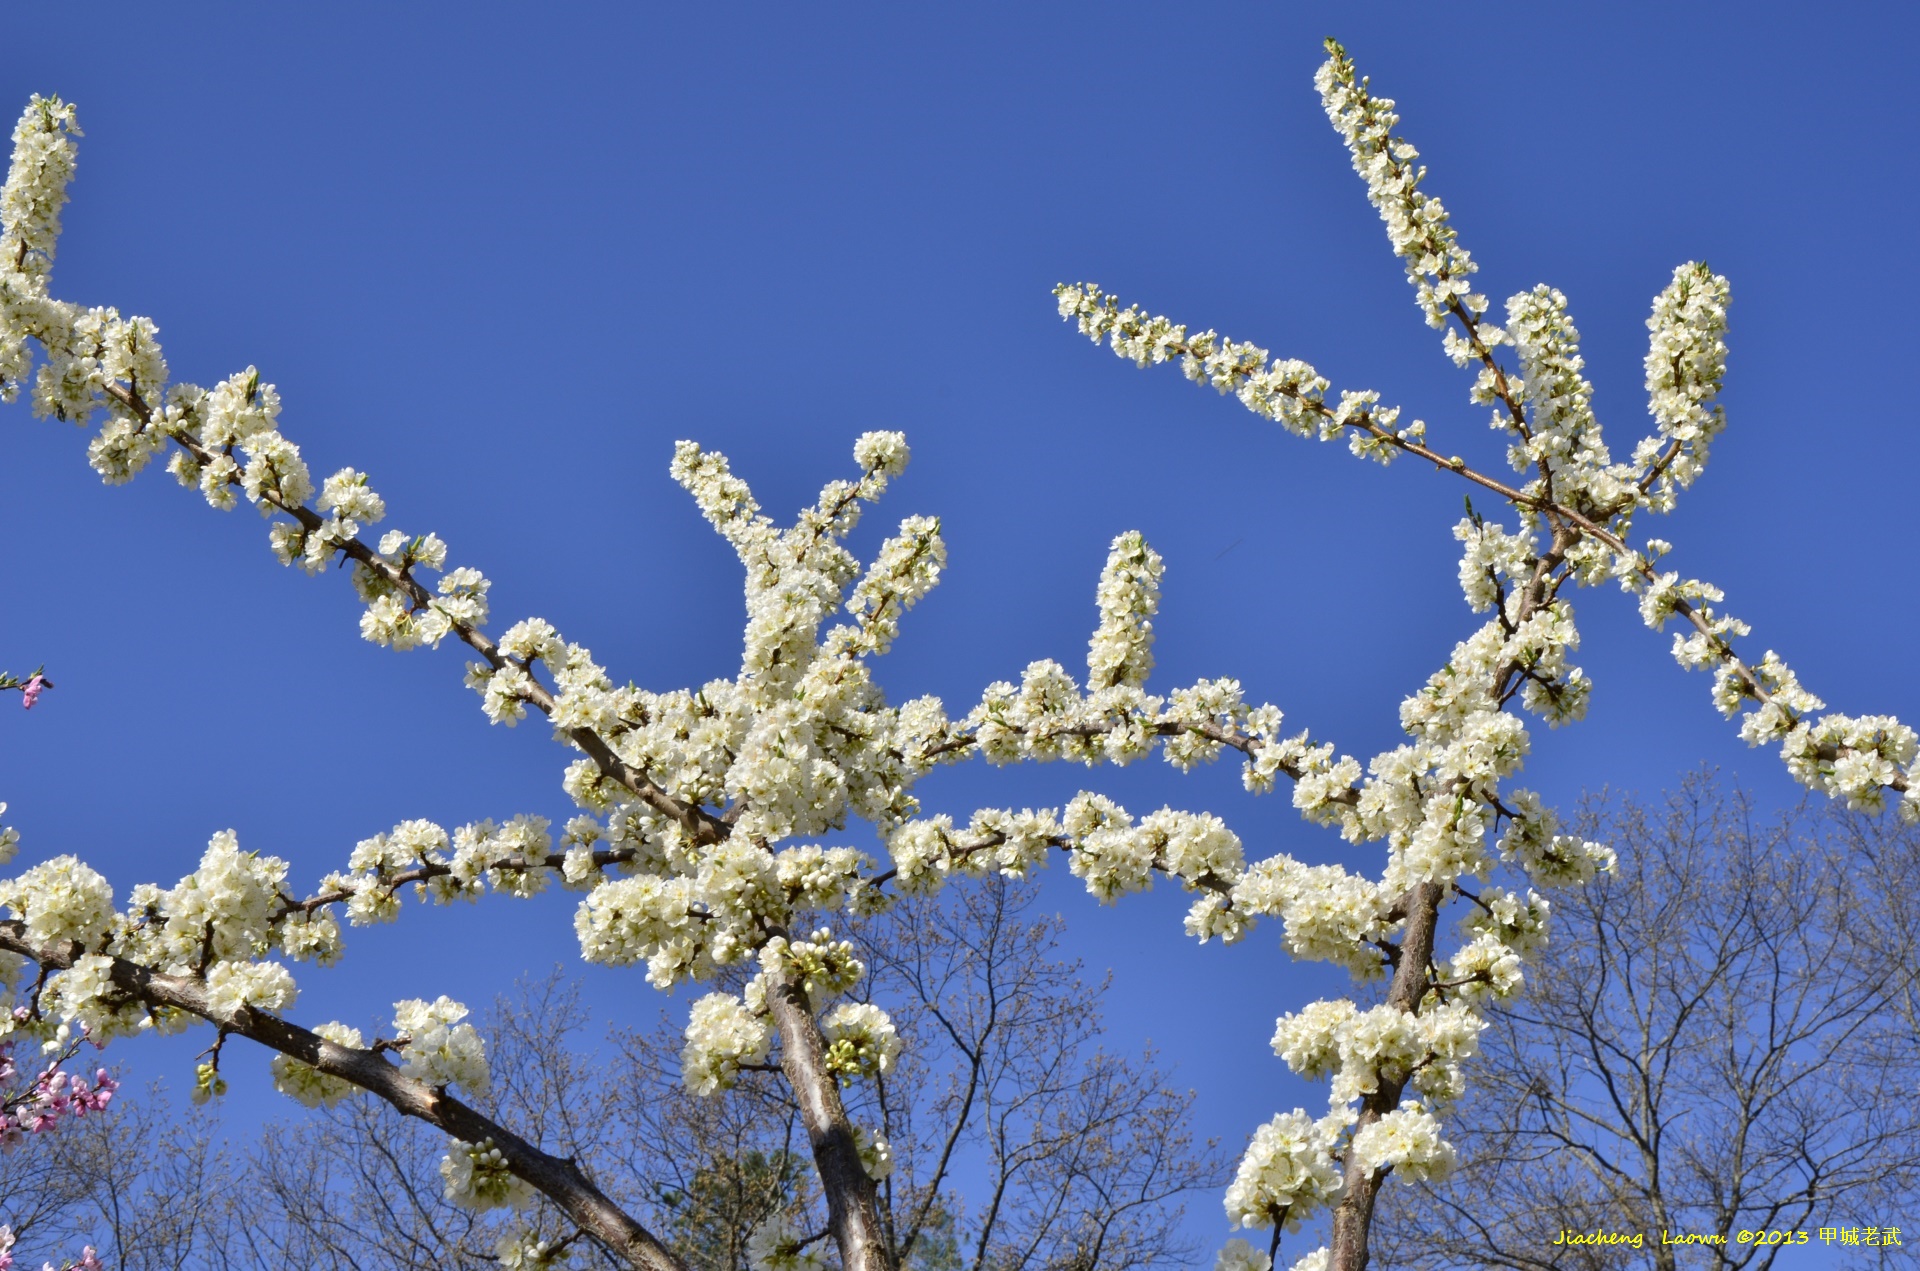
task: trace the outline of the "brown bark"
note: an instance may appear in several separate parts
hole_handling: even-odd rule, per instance
[[[1407,917],[1398,960],[1386,999],[1389,1006],[1416,1015],[1428,988],[1428,977],[1443,889],[1438,883],[1426,882],[1413,887],[1407,897]],[[1372,1169],[1349,1153],[1340,1198],[1334,1207],[1330,1271],[1365,1271],[1369,1260],[1369,1238],[1376,1196],[1390,1169]],[[1356,1127],[1356,1134],[1398,1106],[1406,1083],[1405,1077],[1393,1082],[1381,1081],[1377,1090],[1365,1098]]]
[[[830,1232],[837,1245],[844,1271],[897,1271],[879,1211],[876,1186],[863,1167],[835,1077],[826,1066],[826,1042],[802,987],[784,980],[768,992],[768,1002],[781,1038],[781,1063],[808,1134],[819,1178],[828,1204]]]

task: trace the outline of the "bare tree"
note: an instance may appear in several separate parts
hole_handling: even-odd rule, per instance
[[[850,1115],[881,1130],[894,1163],[878,1189],[882,1222],[900,1265],[932,1271],[1090,1271],[1176,1264],[1190,1252],[1176,1234],[1182,1195],[1221,1182],[1227,1169],[1212,1143],[1196,1146],[1184,1126],[1192,1095],[1174,1091],[1150,1054],[1135,1062],[1101,1048],[1100,991],[1089,991],[1078,964],[1057,958],[1058,918],[1033,916],[1034,885],[993,877],[935,900],[910,897],[860,933],[861,953],[869,969],[860,991],[885,999],[903,1034],[917,1039],[891,1074],[848,1093]],[[805,1148],[796,1112],[782,1085],[748,1072],[734,1089],[706,1101],[687,1096],[675,1075],[677,1032],[663,1028],[625,1038],[632,1072],[648,1075],[619,1096],[637,1131],[628,1165],[649,1184],[653,1206],[736,1197],[732,1216],[701,1221],[740,1235],[727,1258],[682,1251],[690,1266],[745,1271],[744,1233],[766,1215],[783,1178],[785,1207],[803,1214],[818,1209],[783,1164]],[[962,1162],[970,1188],[971,1205],[961,1197]],[[661,1227],[673,1229],[674,1215],[661,1212]]]
[[[1127,1268],[1160,1264],[1185,1254],[1170,1232],[1165,1210],[1185,1191],[1210,1185],[1223,1169],[1209,1147],[1196,1154],[1183,1124],[1192,1097],[1169,1090],[1150,1053],[1138,1064],[1102,1050],[1098,995],[1086,993],[1078,966],[1054,959],[1059,920],[1026,918],[1032,889],[997,878],[946,903],[907,906],[868,943],[875,986],[910,1006],[902,1012],[927,1048],[911,1078],[934,1094],[925,1109],[899,1097],[901,1080],[875,1086],[888,1135],[913,1149],[883,1193],[902,1257],[914,1250],[950,1181],[956,1151],[971,1147],[985,1157],[986,1188],[962,1228],[968,1268]]]
[[[209,1119],[196,1111],[176,1112],[159,1086],[116,1100],[110,1111],[79,1119],[0,1156],[0,1225],[9,1225],[19,1240],[13,1251],[18,1265],[64,1264],[86,1244],[95,1245],[114,1271],[171,1271],[185,1267],[217,1269],[229,1267],[229,1242],[236,1229],[228,1208],[231,1161],[214,1136]]]
[[[1920,1192],[1920,1111],[1912,1095],[1920,1054],[1915,1044],[1913,926],[1887,927],[1907,912],[1920,871],[1891,876],[1920,859],[1910,832],[1861,818],[1801,811],[1761,826],[1745,796],[1725,796],[1704,776],[1690,781],[1659,810],[1619,799],[1588,805],[1584,833],[1610,839],[1620,854],[1616,873],[1554,896],[1553,956],[1535,970],[1528,1000],[1495,1014],[1481,1042],[1478,1082],[1460,1121],[1463,1165],[1447,1183],[1393,1190],[1388,1264],[1422,1268],[1771,1268],[1782,1248],[1812,1245],[1833,1258],[1898,1259],[1907,1246],[1845,1245],[1842,1231],[1895,1228]]]

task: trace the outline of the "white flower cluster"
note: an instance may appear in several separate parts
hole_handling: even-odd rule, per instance
[[[1148,546],[1140,532],[1134,531],[1120,535],[1114,542],[1102,574],[1096,598],[1101,617],[1090,643],[1088,687],[1096,691],[1122,685],[1137,688],[1143,684],[1153,665],[1151,650],[1153,635],[1151,619],[1158,609],[1159,581],[1165,569],[1161,557]]]
[[[461,1022],[469,1014],[467,1008],[443,995],[431,1003],[416,998],[395,1003],[393,1024],[399,1035],[398,1046],[404,1057],[403,1074],[440,1086],[458,1084],[471,1094],[485,1097],[490,1088],[490,1073],[483,1041],[472,1025]]]
[[[805,940],[790,940],[775,936],[758,952],[762,970],[747,986],[747,1005],[757,1008],[763,1003],[770,979],[776,978],[799,987],[816,1010],[831,999],[851,990],[865,974],[865,965],[856,957],[851,941],[833,940],[831,930],[823,928],[815,931]]]
[[[0,259],[17,263],[12,267],[29,279],[45,279],[54,257],[60,228],[60,213],[67,201],[66,188],[73,178],[78,150],[70,138],[82,135],[72,104],[35,94],[14,130],[12,158],[4,191],[0,191],[0,220],[4,220],[4,233],[0,235]]]
[[[0,901],[38,944],[74,941],[88,949],[110,948],[117,955],[171,974],[198,976],[206,983],[208,1009],[223,1017],[244,1009],[280,1011],[294,1003],[298,990],[290,973],[278,962],[259,960],[277,947],[294,956],[328,957],[327,922],[288,921],[279,887],[287,868],[282,860],[241,852],[231,831],[214,836],[198,870],[171,889],[136,886],[126,914],[114,913],[112,889],[103,877],[71,856],[56,857],[0,883]],[[41,1005],[66,1023],[81,1025],[99,1043],[140,1030],[179,1022],[165,1012],[149,1012],[112,983],[111,957],[90,952],[48,980]]]
[[[275,1089],[310,1108],[330,1106],[357,1092],[359,1088],[342,1079],[330,1076],[309,1065],[285,1055],[276,1055],[270,1064]],[[325,1023],[312,1030],[328,1042],[352,1049],[364,1049],[363,1037],[358,1030],[339,1023]]]
[[[1584,359],[1579,350],[1579,334],[1568,313],[1566,298],[1560,291],[1541,285],[1508,299],[1506,337],[1518,356],[1519,374],[1502,376],[1507,392],[1498,398],[1492,427],[1514,433],[1508,459],[1515,472],[1538,472],[1522,493],[1547,495],[1579,510],[1608,509],[1633,500],[1628,490],[1631,469],[1614,467],[1592,407],[1593,385],[1583,376]],[[1472,396],[1481,403],[1495,402],[1499,387],[1492,371],[1484,368]],[[1517,429],[1512,407],[1524,405],[1527,427]]]
[[[502,825],[488,819],[461,826],[450,836],[441,826],[426,820],[409,820],[357,844],[349,858],[347,871],[328,875],[318,896],[307,902],[312,922],[333,922],[331,904],[343,902],[352,926],[391,921],[399,912],[401,888],[411,883],[417,896],[441,904],[476,899],[489,888],[517,898],[539,894],[549,882],[551,870],[564,859],[555,853],[546,818],[519,814]]]
[[[1217,1254],[1214,1271],[1271,1271],[1272,1261],[1267,1254],[1256,1249],[1242,1238],[1233,1238]]]
[[[522,1227],[516,1227],[500,1237],[494,1244],[493,1253],[500,1266],[507,1271],[552,1271],[571,1265],[571,1250],[558,1240],[540,1237],[535,1231]]]
[[[535,1195],[531,1185],[512,1173],[504,1155],[490,1138],[474,1145],[454,1138],[440,1165],[445,1199],[461,1208],[476,1211],[504,1208],[523,1209],[532,1204]]]
[[[1920,735],[1893,716],[1812,715],[1826,704],[1801,685],[1795,672],[1771,649],[1758,664],[1743,663],[1732,649],[1731,638],[1748,634],[1748,624],[1716,608],[1724,596],[1717,587],[1670,572],[1648,577],[1623,580],[1641,588],[1641,613],[1645,624],[1656,631],[1683,612],[1694,629],[1674,636],[1673,656],[1684,668],[1714,670],[1713,701],[1728,719],[1745,710],[1739,734],[1750,746],[1777,742],[1789,774],[1803,784],[1859,810],[1882,811],[1890,791],[1901,794],[1897,806],[1903,821],[1920,821]]]
[[[0,885],[0,896],[27,918],[29,932],[44,940],[58,929],[88,945],[109,945],[115,955],[172,975],[197,976],[205,983],[208,1008],[222,1017],[244,1009],[278,1012],[292,1005],[299,990],[284,965],[263,959],[276,950],[294,958],[330,962],[339,954],[339,930],[330,913],[297,905],[284,893],[285,861],[241,850],[231,830],[214,835],[196,870],[171,889],[145,884],[135,887],[125,914],[111,915],[111,893],[103,878],[68,858],[58,858]],[[111,961],[103,957],[62,974],[50,986],[62,1018],[85,1021],[99,1042],[135,1029],[173,1026],[182,1021],[163,1011],[147,1012],[119,999],[106,974]]]
[[[937,892],[951,873],[979,877],[993,869],[1009,877],[1024,878],[1031,869],[1043,862],[1048,848],[1067,845],[1058,816],[1050,810],[1017,812],[987,809],[976,812],[964,837],[956,835],[951,817],[943,814],[902,824],[888,839],[888,850],[900,889],[908,894]]]
[[[214,963],[206,972],[207,998],[210,1009],[218,1015],[225,1016],[244,1008],[279,1011],[291,1006],[297,997],[297,989],[291,976],[281,964],[269,962],[259,963],[223,961]]]
[[[1373,979],[1383,971],[1378,949],[1369,942],[1392,926],[1387,916],[1392,900],[1379,885],[1338,865],[1308,866],[1281,854],[1253,864],[1234,881],[1228,898],[1232,908],[1222,910],[1218,922],[1233,914],[1243,926],[1250,926],[1256,915],[1277,916],[1284,924],[1283,944],[1290,954],[1303,960],[1330,961],[1344,965],[1357,979]],[[1188,931],[1204,939],[1189,915]],[[1230,942],[1238,933],[1222,932]]]
[[[1347,434],[1351,451],[1358,456],[1389,464],[1397,452],[1394,441],[1418,444],[1425,436],[1425,422],[1417,420],[1398,430],[1399,407],[1380,407],[1377,392],[1342,391],[1338,405],[1328,406],[1324,396],[1331,385],[1307,363],[1294,359],[1269,360],[1268,350],[1253,344],[1224,340],[1211,330],[1190,337],[1187,327],[1130,306],[1122,310],[1116,299],[1091,282],[1055,287],[1059,314],[1078,323],[1079,330],[1096,344],[1107,340],[1116,353],[1144,366],[1179,358],[1186,377],[1235,396],[1249,409],[1299,435],[1328,442]]]
[[[1230,882],[1241,873],[1243,854],[1240,840],[1215,816],[1164,808],[1135,823],[1123,808],[1101,795],[1082,793],[1064,811],[1063,828],[1074,844],[1070,869],[1086,881],[1088,891],[1103,901],[1148,888],[1155,870],[1180,879],[1190,889],[1209,883]]]
[[[935,586],[947,554],[937,518],[911,516],[902,522],[898,534],[886,540],[865,575],[847,599],[846,610],[860,621],[857,635],[852,637],[865,652],[885,654],[897,636],[900,616]],[[904,442],[899,452],[904,459]]]
[[[107,933],[115,919],[112,888],[103,876],[71,855],[63,855],[39,864],[12,879],[0,880],[0,900],[14,917],[24,922],[27,935],[38,944],[72,940],[91,946]]]
[[[689,1092],[703,1097],[731,1087],[736,1081],[741,1063],[764,1063],[770,1047],[771,1031],[767,1022],[738,997],[727,993],[711,993],[695,1002],[690,1011],[681,1058],[681,1077]]]
[[[855,1144],[863,1169],[868,1177],[876,1181],[883,1180],[891,1175],[895,1167],[895,1163],[890,1142],[881,1134],[864,1126],[856,1126],[854,1130]]]
[[[97,1044],[135,1033],[148,1025],[148,1014],[115,987],[112,976],[112,958],[97,954],[89,954],[76,958],[70,967],[49,977],[38,1003],[44,1015],[63,1021],[55,1041],[63,1045],[69,1035],[80,1034]]]
[[[578,907],[575,924],[584,958],[614,966],[646,960],[650,982],[667,989],[685,978],[706,979],[716,968],[750,958],[765,938],[759,918],[788,912],[773,853],[739,838],[731,838],[686,863],[689,873],[650,873],[600,883]]]
[[[1344,1118],[1325,1118],[1318,1122],[1297,1110],[1276,1116],[1256,1131],[1224,1199],[1228,1215],[1241,1227],[1293,1227],[1327,1201],[1339,1189],[1339,1179],[1331,1159],[1338,1134],[1345,1128]]]
[[[137,885],[130,900],[129,938],[117,944],[123,956],[176,973],[210,969],[212,965],[261,957],[279,942],[287,867],[285,860],[241,850],[233,830],[214,834],[196,870],[171,889]],[[338,940],[337,928],[328,942],[316,929],[304,923],[296,940],[302,953],[329,953]]]
[[[830,483],[792,529],[776,530],[722,457],[682,442],[672,472],[739,554],[747,572],[748,621],[741,675],[737,681],[710,683],[695,701],[661,703],[670,714],[693,714],[712,723],[696,728],[643,726],[617,740],[632,748],[630,761],[662,776],[669,792],[691,802],[731,800],[743,810],[735,832],[769,840],[817,834],[843,824],[849,814],[885,823],[899,819],[913,808],[906,789],[925,767],[913,760],[946,726],[936,704],[925,701],[889,709],[870,677],[865,658],[889,646],[900,614],[936,582],[945,554],[934,521],[910,517],[887,543],[846,603],[858,622],[819,632],[858,575],[858,562],[839,542],[857,523],[861,503],[874,501],[906,464],[906,443],[896,434],[867,434],[856,446],[856,457],[866,468],[859,480]],[[637,715],[654,716],[653,702],[642,699]]]
[[[1377,1091],[1383,1083],[1398,1084],[1409,1080],[1436,1102],[1457,1098],[1463,1088],[1459,1065],[1473,1054],[1485,1022],[1469,1002],[1455,1001],[1430,1005],[1417,1015],[1384,1005],[1362,1010],[1346,999],[1321,1000],[1278,1020],[1272,1048],[1297,1074],[1309,1078],[1331,1077],[1331,1102],[1338,1108]]]
[[[823,1020],[823,1032],[827,1042],[826,1065],[845,1085],[858,1078],[869,1078],[890,1072],[900,1052],[901,1042],[895,1027],[885,1011],[869,1003],[842,1003],[834,1008]]]
[[[1652,336],[1645,361],[1646,383],[1658,435],[1645,439],[1635,451],[1634,462],[1643,475],[1636,483],[1646,489],[1650,507],[1660,511],[1671,510],[1677,490],[1690,486],[1707,462],[1711,440],[1725,427],[1724,409],[1714,401],[1724,377],[1727,348],[1724,339],[1730,294],[1727,279],[1714,275],[1704,264],[1690,263],[1676,267],[1671,283],[1656,298],[1647,325]]]
[[[1355,170],[1366,182],[1369,198],[1385,222],[1394,251],[1402,258],[1429,324],[1438,329],[1458,310],[1477,318],[1487,310],[1487,299],[1470,291],[1469,278],[1477,268],[1460,244],[1440,201],[1418,189],[1426,168],[1415,166],[1419,151],[1390,132],[1397,119],[1393,100],[1371,96],[1366,79],[1356,79],[1354,64],[1336,41],[1326,41],[1329,56],[1316,73],[1315,84],[1328,117],[1349,148]]]
[[[1450,1172],[1455,1162],[1455,1150],[1442,1139],[1438,1122],[1416,1101],[1409,1101],[1364,1127],[1354,1135],[1350,1150],[1365,1167],[1375,1170],[1394,1168],[1405,1182],[1442,1179]]]

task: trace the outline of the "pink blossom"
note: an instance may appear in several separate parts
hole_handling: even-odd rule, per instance
[[[119,1084],[105,1069],[97,1069],[92,1082],[61,1069],[58,1060],[36,1075],[25,1089],[0,1097],[0,1150],[15,1145],[25,1136],[57,1130],[61,1123],[106,1110]],[[12,1077],[16,1071],[7,1046],[0,1046],[0,1083]]]
[[[37,672],[23,685],[23,707],[29,709],[33,707],[41,694],[49,685],[41,674]]]
[[[105,1264],[99,1257],[96,1250],[91,1245],[84,1247],[80,1260],[66,1262],[62,1268],[55,1268],[51,1262],[43,1263],[42,1271],[105,1271]],[[11,1251],[17,1241],[9,1226],[0,1225],[0,1271],[8,1271],[16,1265]]]

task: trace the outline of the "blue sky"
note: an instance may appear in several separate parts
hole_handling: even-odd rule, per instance
[[[724,449],[770,511],[787,515],[849,467],[852,438],[871,427],[905,430],[915,459],[855,545],[918,511],[943,517],[951,565],[881,669],[894,698],[936,691],[957,711],[1035,657],[1082,658],[1106,542],[1136,527],[1167,557],[1157,683],[1224,674],[1358,756],[1395,743],[1396,705],[1473,625],[1453,580],[1460,483],[1297,440],[1163,368],[1143,373],[1090,346],[1053,316],[1052,284],[1089,278],[1158,312],[1311,361],[1340,387],[1371,387],[1427,421],[1436,445],[1494,467],[1502,449],[1426,327],[1310,85],[1324,34],[1339,34],[1380,92],[1393,97],[1495,299],[1545,280],[1568,293],[1616,452],[1646,431],[1643,318],[1676,263],[1701,257],[1733,281],[1728,433],[1668,527],[1676,567],[1725,586],[1730,605],[1836,709],[1920,717],[1920,680],[1908,662],[1915,607],[1913,406],[1897,387],[1915,342],[1913,12],[1903,5],[1477,5],[835,7],[423,6],[94,6],[82,21],[16,41],[0,70],[0,103],[54,91],[78,102],[86,136],[54,282],[59,295],[154,317],[176,376],[208,384],[253,363],[284,397],[283,424],[319,471],[368,470],[397,527],[435,531],[492,578],[497,624],[540,614],[623,677],[660,690],[735,672],[741,611],[735,563],[665,474],[675,438]],[[59,686],[31,715],[0,715],[4,790],[28,860],[75,850],[117,882],[174,881],[223,827],[312,880],[396,819],[565,814],[560,751],[539,727],[489,728],[461,679],[459,649],[396,655],[359,641],[350,587],[279,568],[252,513],[215,514],[157,470],[110,490],[85,467],[81,435],[1,408],[10,477],[0,523],[13,565],[0,664],[21,673],[44,659]],[[1286,962],[1268,931],[1229,951],[1187,943],[1170,890],[1101,909],[1061,872],[1049,885],[1090,968],[1113,971],[1112,1032],[1128,1047],[1151,1038],[1200,1092],[1199,1130],[1231,1140],[1304,1098],[1265,1046],[1274,1018],[1334,983]],[[1527,782],[1563,803],[1604,785],[1653,793],[1705,762],[1780,803],[1795,797],[1770,757],[1747,751],[1617,592],[1576,596],[1595,695],[1585,724],[1536,737]],[[366,1017],[402,995],[487,998],[520,970],[577,961],[565,905],[495,902],[355,934],[340,970],[305,974],[301,1018]],[[1165,802],[1222,813],[1256,851],[1334,859],[1346,850],[1222,768],[1182,780],[1159,764],[1126,772],[949,770],[921,786],[930,810],[1060,801],[1087,784],[1143,811]],[[613,1017],[650,1020],[660,1004],[637,976],[600,975],[594,992]],[[122,1049],[134,1073],[187,1081],[200,1042]],[[235,1111],[283,1112],[241,1062]],[[1217,1239],[1216,1200],[1200,1198],[1195,1232]]]

